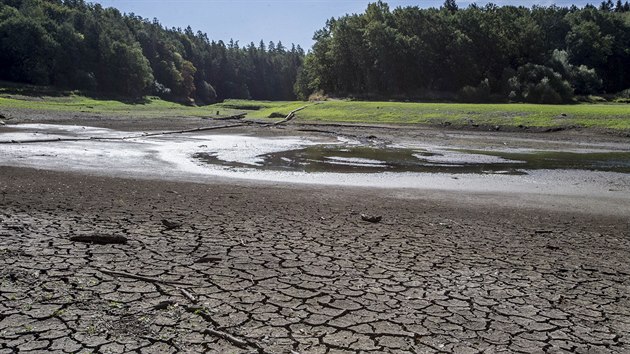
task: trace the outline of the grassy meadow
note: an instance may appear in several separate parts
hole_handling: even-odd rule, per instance
[[[630,104],[583,104],[569,105],[505,104],[421,103],[340,101],[328,101],[313,105],[297,113],[298,119],[304,122],[337,123],[410,124],[419,124],[432,125],[449,123],[455,126],[464,126],[473,124],[494,126],[564,127],[568,126],[591,127],[619,130],[630,130]],[[230,108],[249,109],[248,118],[264,119],[274,113],[288,114],[292,110],[308,104],[303,102],[270,102],[229,100],[213,106]]]
[[[396,102],[368,102],[333,100],[316,104],[295,101],[279,102],[240,100],[227,100],[221,103],[201,107],[187,106],[150,97],[140,103],[129,103],[113,100],[96,99],[72,94],[60,96],[29,96],[3,93],[0,89],[0,114],[4,109],[67,112],[79,112],[113,116],[127,116],[131,118],[172,117],[194,117],[217,118],[233,115],[239,113],[246,113],[246,118],[271,121],[278,120],[269,118],[274,112],[278,116],[287,115],[290,111],[309,104],[307,108],[297,113],[297,121],[304,122],[332,123],[381,124],[409,124],[467,126],[471,125],[494,126],[565,127],[581,127],[617,130],[630,130],[630,104],[615,104],[611,103],[563,105],[511,104],[414,103]]]
[[[173,117],[177,116],[206,117],[213,118],[217,117],[216,110],[209,106],[205,107],[191,107],[150,97],[140,103],[129,103],[113,100],[97,99],[74,95],[55,97],[36,97],[16,95],[0,95],[0,114],[3,108],[42,111],[50,111],[76,113],[77,112],[116,116],[128,116],[132,118]],[[235,110],[224,110],[219,116],[235,114]]]

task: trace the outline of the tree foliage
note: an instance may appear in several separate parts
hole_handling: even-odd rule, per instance
[[[326,21],[324,28],[315,32],[313,49],[307,54],[298,46],[286,46],[280,42],[241,43],[210,40],[206,34],[187,28],[165,28],[159,22],[80,0],[0,0],[0,79],[132,97],[153,94],[172,100],[187,103],[208,104],[227,98],[278,100],[305,99],[315,92],[335,96],[347,96],[371,99],[424,99],[484,101],[570,102],[573,96],[620,92],[630,88],[630,6],[628,2],[606,0],[599,6],[571,7],[472,5],[462,9],[455,0],[446,0],[440,8],[423,9],[415,6],[392,8],[382,1],[369,4],[364,13],[347,15]]]
[[[288,49],[280,42],[259,48],[253,44],[241,48],[237,42],[210,41],[206,34],[191,29],[165,28],[156,20],[150,21],[131,14],[123,15],[118,10],[76,0],[0,0],[0,79],[19,82],[57,86],[62,88],[79,89],[128,97],[137,97],[154,93],[165,98],[181,102],[207,104],[226,98],[280,99],[289,100],[295,98],[293,87],[305,53],[299,46]]]
[[[392,10],[381,0],[369,5],[364,13],[348,15],[329,20],[324,28],[315,33],[313,50],[307,55],[295,86],[299,97],[307,97],[309,93],[322,90],[327,94],[363,98],[459,99],[467,101],[510,100],[551,103],[569,102],[574,94],[615,93],[630,87],[630,8],[627,3],[607,1],[601,7],[587,6],[583,8],[498,6],[491,4],[481,7],[473,4],[466,8],[459,8],[455,1],[447,0],[441,8],[398,7]]]

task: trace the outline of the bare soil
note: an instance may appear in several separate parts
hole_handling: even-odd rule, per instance
[[[509,195],[480,196],[441,192],[240,183],[190,183],[103,177],[0,166],[0,353],[19,351],[172,352],[348,353],[362,351],[385,352],[540,352],[619,353],[630,352],[630,219],[620,213],[582,212],[577,208],[566,209]],[[381,139],[459,139],[463,136],[435,129],[403,130],[350,127],[319,127],[334,132]],[[551,145],[580,138],[587,143],[623,143],[622,138],[561,132],[535,136]],[[74,123],[136,130],[180,128],[179,119],[163,119],[155,126],[146,123],[106,121],[101,125],[87,119]],[[71,241],[72,237],[93,235],[125,237],[126,243],[100,244]],[[494,132],[479,144],[498,144],[518,138],[519,134]],[[379,223],[365,222],[360,214],[383,216]],[[296,132],[305,127],[294,125],[284,128]],[[260,134],[283,134],[269,128]]]

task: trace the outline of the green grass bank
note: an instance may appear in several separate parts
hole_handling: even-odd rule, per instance
[[[368,102],[335,100],[314,104],[306,102],[279,102],[236,100],[228,100],[222,103],[201,107],[193,107],[165,101],[158,98],[148,98],[139,103],[129,103],[113,100],[94,99],[77,95],[53,96],[29,96],[3,93],[0,89],[0,114],[5,110],[23,110],[90,113],[98,115],[125,116],[132,118],[175,117],[193,117],[220,118],[244,112],[247,118],[262,120],[279,120],[268,118],[274,114],[279,117],[305,105],[310,106],[297,113],[297,121],[323,123],[394,124],[448,125],[456,127],[470,126],[531,127],[549,128],[558,127],[576,127],[606,129],[621,131],[630,130],[630,104],[615,104],[611,103],[562,105],[509,104],[414,103],[396,102]]]
[[[482,104],[436,103],[374,102],[346,101],[328,101],[307,108],[297,113],[298,120],[306,122],[330,122],[392,124],[416,124],[466,126],[472,125],[489,126],[506,126],[515,127],[519,126],[540,127],[574,127],[599,128],[617,130],[630,130],[630,104],[586,104],[564,105],[510,104]],[[214,106],[249,109],[248,117],[262,119],[275,112],[285,114],[308,103],[298,102],[266,102],[231,100]]]

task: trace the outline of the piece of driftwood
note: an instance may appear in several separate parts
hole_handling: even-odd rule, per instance
[[[242,339],[236,337],[228,333],[214,329],[210,328],[209,328],[203,331],[203,333],[215,336],[223,339],[241,348],[253,346],[249,342]]]
[[[125,277],[144,281],[154,283],[160,283],[172,285],[193,286],[193,284],[182,282],[165,280],[157,278],[138,275],[125,272],[115,271],[103,269],[99,269],[99,271],[105,274],[112,276]]]
[[[382,216],[375,216],[371,215],[361,214],[361,219],[368,222],[373,223],[378,223],[382,220]]]
[[[160,222],[167,228],[165,229],[170,230],[181,227],[182,225],[182,223],[170,221],[166,219],[164,219]]]
[[[203,127],[185,130],[169,131],[153,133],[145,134],[139,136],[127,137],[122,139],[129,139],[140,138],[165,135],[180,134],[207,131],[223,129],[238,127],[245,126],[251,124],[250,122],[245,122],[241,123],[233,124],[219,126],[209,127]]]
[[[180,292],[193,303],[197,303],[197,301],[198,301],[194,295],[185,289],[181,288],[180,287]]]
[[[202,333],[218,337],[227,341],[243,349],[250,348],[254,348],[258,353],[265,354],[270,353],[257,343],[246,339],[239,338],[229,333],[212,328],[206,328]],[[199,316],[217,328],[218,324],[207,312],[205,308],[197,306],[190,306],[184,305],[181,307],[189,313],[194,314]]]
[[[196,263],[214,263],[222,261],[222,258],[216,257],[204,256],[206,257],[202,257],[195,261],[193,262]]]
[[[128,240],[127,238],[122,236],[116,235],[111,235],[95,234],[93,235],[84,235],[74,236],[70,238],[71,241],[78,242],[97,244],[101,245],[114,244],[126,244]]]

